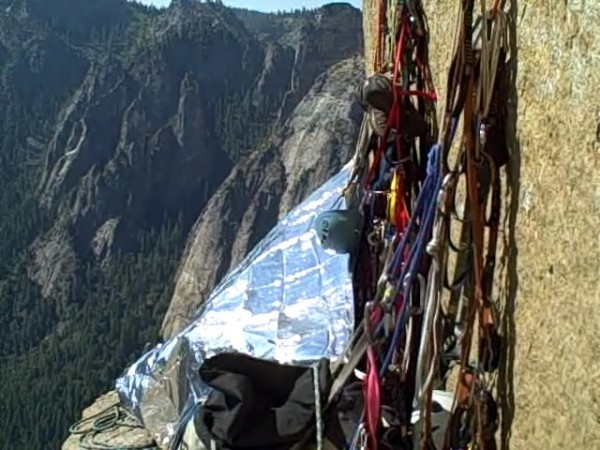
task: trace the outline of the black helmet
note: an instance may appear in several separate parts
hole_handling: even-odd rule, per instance
[[[390,79],[386,75],[380,74],[374,74],[365,81],[362,88],[362,100],[374,108],[389,114],[393,102],[392,93],[392,84]]]

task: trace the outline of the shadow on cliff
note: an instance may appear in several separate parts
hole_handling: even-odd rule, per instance
[[[516,237],[516,226],[519,207],[520,191],[521,151],[519,139],[517,134],[518,112],[518,96],[517,83],[518,61],[517,25],[518,9],[518,0],[506,0],[509,6],[509,32],[510,57],[508,63],[508,105],[506,129],[506,136],[511,156],[507,172],[507,193],[504,244],[504,251],[501,259],[505,269],[503,296],[504,310],[501,326],[505,342],[501,362],[498,386],[498,393],[501,416],[500,438],[501,450],[509,450],[513,420],[515,411],[514,378],[514,369],[515,349],[517,338],[515,319],[516,300],[519,284],[517,268],[518,252]]]

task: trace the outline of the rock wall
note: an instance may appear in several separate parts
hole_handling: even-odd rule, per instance
[[[358,133],[362,111],[354,99],[355,90],[362,79],[363,58],[355,57],[336,64],[316,79],[310,90],[271,139],[271,143],[234,167],[231,173],[211,199],[193,228],[175,282],[175,291],[162,326],[162,334],[165,339],[171,338],[189,323],[190,317],[205,300],[224,274],[233,269],[273,225],[316,188],[339,170],[350,159]]]
[[[600,448],[600,333],[600,316],[596,311],[600,303],[598,267],[600,260],[600,101],[597,90],[600,80],[600,36],[597,31],[600,15],[600,3],[591,0],[525,1],[506,0],[512,21],[515,91],[510,106],[515,124],[510,174],[512,188],[507,194],[514,214],[505,221],[504,240],[512,243],[512,251],[505,258],[506,283],[500,287],[513,320],[506,323],[504,331],[512,344],[507,350],[501,396],[505,416],[502,448],[537,450],[572,448]],[[443,99],[453,40],[457,0],[439,0],[425,3],[431,34],[431,63],[437,89]],[[378,0],[364,0],[364,20],[367,71],[371,71]]]

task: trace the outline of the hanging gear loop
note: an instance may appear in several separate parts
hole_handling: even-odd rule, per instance
[[[363,390],[365,405],[354,448],[376,449],[389,444],[394,421],[399,419],[396,444],[423,450],[475,449],[494,450],[490,437],[495,429],[495,405],[488,376],[498,368],[501,339],[497,330],[498,315],[492,297],[501,205],[501,170],[508,160],[504,135],[504,68],[507,51],[507,17],[500,0],[489,7],[481,0],[476,14],[475,0],[460,0],[453,52],[439,137],[435,109],[437,99],[428,64],[429,29],[421,1],[381,1],[378,6],[374,75],[365,82],[360,93],[366,112],[355,160],[355,171],[350,188],[359,193],[368,238],[364,244],[378,254],[378,272],[371,287],[372,297],[364,302],[360,331],[365,337],[359,360],[366,356]],[[442,384],[453,366],[459,370],[448,423],[439,420],[434,393]],[[464,210],[461,216],[457,210],[458,186],[464,186]],[[461,243],[452,242],[456,221],[460,224]],[[450,158],[456,136],[461,139],[452,165]],[[418,422],[411,422],[411,411],[418,414]],[[389,411],[396,411],[397,419],[388,418]],[[400,398],[389,394],[400,389]],[[473,352],[473,340],[480,340]]]

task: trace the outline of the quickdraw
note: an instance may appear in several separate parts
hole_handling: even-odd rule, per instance
[[[346,200],[359,198],[359,207],[366,221],[354,275],[361,295],[357,305],[361,321],[351,355],[352,367],[343,367],[334,386],[338,389],[351,378],[351,371],[363,362],[366,374],[363,380],[364,410],[351,447],[372,450],[383,448],[434,450],[467,449],[494,450],[498,415],[491,375],[498,369],[502,344],[498,323],[499,312],[492,297],[501,211],[502,169],[509,159],[504,133],[506,61],[508,55],[507,16],[499,0],[489,7],[480,0],[480,12],[475,15],[475,0],[461,0],[452,62],[448,75],[446,101],[438,131],[435,93],[428,61],[428,25],[421,0],[380,0],[378,8],[378,31],[374,71],[360,91],[366,112],[354,161],[354,171],[346,190]],[[458,215],[457,204],[461,182],[465,187],[463,214]],[[462,224],[460,245],[452,241],[455,220]],[[455,388],[445,385],[451,370],[459,371]],[[450,276],[451,254],[456,252],[454,277]],[[456,135],[461,135],[457,153],[451,158]],[[462,131],[457,129],[462,117]]]

